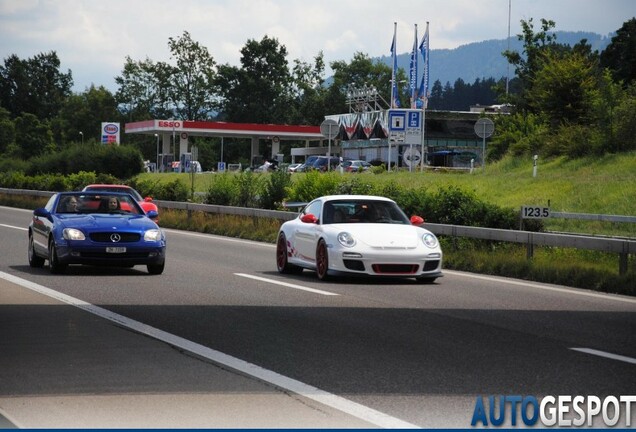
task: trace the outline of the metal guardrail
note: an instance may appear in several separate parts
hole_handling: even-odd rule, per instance
[[[425,227],[435,234],[497,241],[521,243],[526,244],[528,259],[532,258],[535,246],[552,246],[594,250],[619,254],[619,274],[626,274],[629,254],[636,254],[636,240],[589,236],[573,234],[562,234],[509,230],[429,223],[425,223]],[[201,204],[182,202],[160,201],[154,201],[159,207],[192,211],[200,211],[214,213],[272,218],[285,221],[297,218],[297,213],[293,212]]]
[[[429,223],[425,223],[425,227],[437,235],[442,235],[526,244],[528,258],[532,257],[535,246],[551,246],[593,250],[619,254],[619,275],[627,273],[628,259],[629,254],[636,254],[636,240],[589,236],[574,234],[564,234],[509,230]],[[178,209],[188,211],[197,211],[211,213],[270,218],[286,221],[297,217],[297,213],[293,212],[237,207],[158,200],[153,201],[161,208]],[[10,189],[0,188],[0,193],[15,195],[50,196],[55,192]],[[630,220],[620,220],[620,222],[633,222]],[[580,214],[568,213],[572,215],[582,215]],[[596,218],[596,220],[611,220]],[[606,216],[604,215],[590,215],[594,216]],[[619,217],[631,219],[632,217]]]
[[[609,215],[601,214],[573,213],[569,212],[552,212],[550,217],[567,219],[588,220],[611,222],[636,223],[636,216]]]

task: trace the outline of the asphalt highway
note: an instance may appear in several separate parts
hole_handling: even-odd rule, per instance
[[[493,395],[596,395],[602,397],[636,394],[636,299],[565,287],[451,271],[430,286],[408,280],[342,279],[321,283],[312,272],[290,277],[276,273],[275,245],[167,229],[168,249],[166,271],[153,277],[142,267],[123,269],[71,266],[65,275],[50,275],[48,268],[30,269],[27,260],[27,227],[32,213],[0,206],[0,420],[22,427],[382,427],[469,428],[478,398]],[[630,412],[633,426],[636,404]]]

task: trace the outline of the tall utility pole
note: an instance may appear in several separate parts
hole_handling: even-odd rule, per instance
[[[508,21],[508,29],[507,48],[508,53],[510,50],[510,32],[511,10],[511,0],[509,0]],[[508,62],[507,65],[506,87],[506,96],[508,96],[509,90],[509,78],[510,62]]]

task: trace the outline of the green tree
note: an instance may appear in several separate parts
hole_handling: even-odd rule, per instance
[[[623,144],[616,139],[616,129],[621,120],[617,114],[617,109],[622,100],[628,97],[628,93],[624,92],[620,84],[614,82],[609,69],[605,69],[598,81],[598,86],[592,91],[592,108],[597,129],[604,138],[604,143],[600,146],[608,151],[620,151]],[[624,113],[622,116],[625,119]]]
[[[615,151],[636,151],[636,82],[630,85],[624,93],[623,97],[619,100],[614,112],[614,131]]]
[[[550,123],[555,126],[565,123],[589,125],[592,120],[592,97],[597,85],[596,73],[597,69],[588,58],[575,51],[563,54],[557,51],[551,51],[547,50],[541,54],[540,59],[537,63],[537,69],[530,81],[533,91],[527,95],[527,101],[533,112],[540,112],[549,118]]]
[[[324,59],[322,51],[314,59],[314,63],[311,64],[295,59],[292,74],[292,100],[293,106],[287,122],[294,124],[299,124],[314,125],[319,124],[324,120],[324,116],[326,112],[326,99],[328,90],[324,86]]]
[[[615,80],[622,81],[625,85],[636,82],[636,18],[632,18],[624,23],[605,50],[601,53],[600,58],[601,66],[610,69],[613,73]]]
[[[443,101],[443,87],[440,80],[436,80],[433,84],[431,91],[431,94],[428,101],[428,109],[441,109]]]
[[[220,109],[227,120],[235,122],[260,123],[285,123],[288,117],[288,113],[292,100],[292,87],[294,83],[286,57],[288,53],[286,47],[280,44],[277,39],[264,36],[261,41],[249,40],[241,50],[241,68],[228,65],[219,67],[217,81],[221,98]]]
[[[207,48],[192,40],[191,35],[186,30],[180,38],[169,38],[168,44],[172,57],[177,63],[171,70],[166,64],[163,70],[166,74],[165,78],[169,84],[169,96],[179,118],[191,120],[203,120],[209,118],[214,108],[216,100],[215,73],[215,62]]]
[[[165,62],[154,62],[147,58],[142,61],[135,61],[127,57],[121,75],[115,79],[119,87],[115,97],[128,121],[176,117],[189,120],[204,120],[210,118],[217,103],[215,80],[215,62],[206,47],[193,40],[187,31],[181,37],[169,39],[168,45],[171,53],[171,58],[175,60],[175,66]]]
[[[70,95],[65,101],[55,122],[55,137],[60,147],[66,146],[71,143],[82,141],[80,131],[86,141],[92,139],[98,142],[101,132],[101,122],[120,120],[121,114],[117,109],[117,104],[114,95],[103,86],[97,87],[92,85],[82,93]]]
[[[47,153],[51,152],[56,148],[53,139],[53,135],[47,123],[39,120],[35,115],[29,113],[25,113],[15,119],[16,138],[15,141],[17,146],[20,150],[20,155],[23,159],[27,159]]]
[[[528,104],[527,97],[533,92],[532,84],[540,66],[542,53],[556,45],[556,34],[548,32],[555,27],[555,22],[550,20],[541,19],[541,30],[535,34],[533,19],[531,18],[527,21],[521,19],[522,33],[518,35],[518,39],[524,42],[523,51],[522,53],[507,50],[502,53],[509,63],[515,67],[515,72],[518,79],[518,83],[520,92],[511,99],[512,103],[516,105],[518,109],[528,109]]]
[[[15,125],[11,118],[9,111],[1,107],[0,108],[0,154],[4,153],[10,145],[15,144]]]
[[[127,56],[121,75],[116,77],[115,80],[119,87],[115,95],[120,110],[129,122],[157,118],[169,118],[172,114],[164,115],[169,105],[169,99],[167,93],[167,86],[162,86],[164,68],[148,59],[135,62]]]
[[[346,93],[350,87],[360,88],[364,86],[373,87],[377,90],[384,101],[381,104],[387,109],[391,94],[391,85],[392,69],[387,65],[381,62],[372,60],[367,54],[359,52],[355,52],[353,58],[350,63],[343,61],[336,61],[329,64],[334,71],[332,89],[340,94],[340,106],[330,106],[332,113],[340,113],[349,111],[346,101]],[[408,89],[403,85],[399,85],[400,90],[399,99],[402,106],[408,106],[405,102],[409,100]],[[396,78],[399,83],[406,83],[406,75],[403,69],[400,68],[396,74]],[[338,98],[334,98],[334,102],[338,102]]]
[[[59,72],[60,62],[55,51],[47,53],[41,53],[24,61],[13,54],[4,60],[4,66],[0,66],[0,105],[9,110],[14,118],[24,113],[31,113],[41,120],[48,120],[57,115],[66,97],[70,95],[73,82],[70,70],[66,73]]]

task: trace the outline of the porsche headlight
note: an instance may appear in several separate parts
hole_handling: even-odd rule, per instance
[[[65,228],[63,231],[63,238],[67,240],[85,240],[85,236],[82,231],[72,228]]]
[[[150,241],[155,242],[160,240],[161,238],[161,231],[158,229],[152,229],[147,231],[146,231],[144,235],[144,240],[146,241]]]
[[[430,248],[434,248],[438,246],[438,241],[436,237],[432,234],[430,233],[426,233],[428,234],[424,234],[422,238],[423,242],[426,246]]]
[[[346,232],[342,232],[338,234],[337,238],[340,244],[346,247],[353,247],[356,243],[354,239],[350,233]]]

